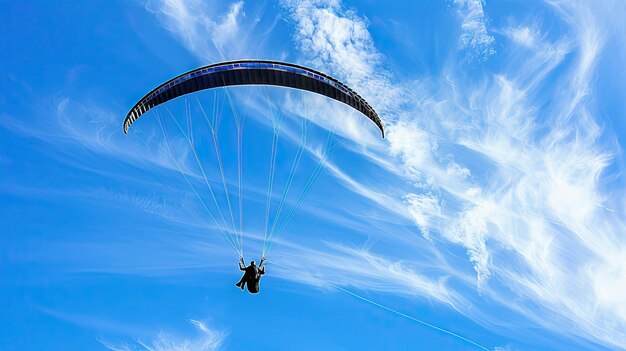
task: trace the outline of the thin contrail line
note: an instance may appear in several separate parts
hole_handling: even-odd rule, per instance
[[[393,313],[400,316],[447,334],[471,344],[485,351],[492,351],[487,348],[471,340],[453,332],[439,327],[406,314],[388,307],[369,299],[359,295],[342,287],[313,276],[290,267],[285,266],[269,260],[268,262],[287,269],[292,270],[292,271],[327,285],[344,292],[358,299]]]

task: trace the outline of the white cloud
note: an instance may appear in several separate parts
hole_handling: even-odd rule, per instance
[[[477,273],[478,286],[481,287],[491,275],[490,270],[490,257],[486,242],[488,231],[487,225],[489,217],[493,215],[488,206],[474,206],[464,210],[450,223],[445,225],[442,234],[449,240],[462,246],[467,249],[467,254]]]
[[[137,339],[133,343],[115,344],[99,340],[108,349],[114,351],[215,351],[220,349],[227,335],[222,331],[209,328],[204,322],[196,320],[189,321],[195,328],[198,336],[194,338],[189,338],[174,336],[161,332],[152,340],[148,342]]]
[[[405,195],[404,199],[408,204],[410,213],[416,224],[420,229],[424,237],[430,239],[430,228],[432,225],[433,220],[441,216],[441,208],[440,199],[431,193],[421,194],[415,194],[412,193]]]
[[[283,6],[289,10],[295,26],[295,40],[312,65],[321,68],[326,72],[331,72],[338,78],[354,88],[360,93],[379,110],[386,111],[395,107],[397,102],[397,97],[403,92],[390,84],[389,73],[381,65],[383,58],[374,45],[371,35],[367,29],[367,21],[361,18],[353,11],[343,11],[340,1],[330,0],[306,0],[302,1],[282,0]]]
[[[450,277],[459,273],[439,268],[448,264],[439,256],[431,256],[427,251],[421,254],[430,258],[433,262],[392,261],[374,253],[366,248],[357,249],[338,244],[329,243],[327,248],[320,250],[303,247],[297,247],[297,258],[285,253],[276,253],[270,263],[277,261],[283,265],[287,262],[315,262],[315,264],[302,269],[308,274],[336,285],[355,288],[361,290],[407,296],[419,296],[423,298],[434,299],[455,309],[469,303],[462,295],[455,292],[447,287],[447,282]],[[276,272],[288,279],[307,282],[325,288],[329,287],[320,284],[320,280],[313,280],[305,275],[299,274],[294,274],[290,271],[280,272]],[[422,274],[427,271],[431,274]]]
[[[439,84],[435,79],[419,92],[425,96],[415,104],[406,102],[416,84],[397,83],[382,67],[384,58],[375,47],[365,21],[353,11],[344,10],[338,1],[284,1],[296,24],[295,38],[305,56],[351,83],[371,99],[373,105],[394,113],[395,119],[387,120],[389,151],[401,165],[404,179],[417,187],[405,195],[406,210],[424,234],[464,248],[475,271],[480,293],[519,315],[561,335],[582,336],[600,344],[626,347],[623,299],[617,298],[623,288],[608,289],[609,282],[620,282],[624,280],[623,260],[626,242],[619,234],[624,232],[623,202],[611,204],[619,210],[607,210],[607,200],[615,197],[602,188],[602,180],[619,149],[596,119],[593,95],[594,74],[605,40],[597,14],[607,13],[576,4],[557,2],[549,4],[559,11],[567,30],[550,35],[540,31],[539,18],[500,31],[517,45],[502,51],[508,60],[488,75],[470,79],[456,68],[457,62],[448,62]],[[482,1],[459,1],[454,2],[462,19],[461,47],[468,50],[468,55],[484,60],[495,53],[495,40],[488,30]],[[466,313],[477,321],[493,325],[503,322],[502,315],[490,314],[487,308]],[[387,284],[402,284],[394,276],[391,272],[385,279]],[[624,188],[613,189],[623,195]],[[385,72],[381,76],[367,72]]]
[[[534,48],[538,40],[540,40],[537,35],[539,35],[538,30],[529,26],[521,26],[517,27],[511,27],[504,30],[505,35],[510,38],[514,42],[528,48]]]
[[[191,53],[196,55],[203,62],[210,62],[231,59],[238,59],[244,52],[253,52],[254,43],[250,38],[257,23],[257,18],[248,18],[244,10],[244,2],[240,0],[232,3],[223,13],[216,13],[221,4],[214,2],[210,2],[195,0],[152,0],[145,5],[148,10],[155,13],[165,27],[177,36]]]
[[[459,45],[461,49],[467,49],[469,53],[469,57],[478,59],[479,61],[483,61],[496,53],[494,48],[495,40],[493,36],[488,33],[486,21],[486,16],[483,8],[484,0],[454,0],[454,3],[457,7],[457,11],[461,19],[461,26],[462,32],[459,41]]]

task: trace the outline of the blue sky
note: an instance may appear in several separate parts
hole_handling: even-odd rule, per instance
[[[0,26],[0,350],[240,350],[254,347],[265,350],[341,350],[364,349],[415,350],[626,350],[626,195],[622,146],[626,141],[624,63],[626,52],[625,4],[618,1],[486,1],[474,0],[377,2],[328,0],[232,1],[159,0],[155,1],[28,2],[3,0]],[[260,58],[298,63],[326,72],[353,87],[378,111],[386,125],[387,139],[381,140],[374,125],[345,106],[314,95],[274,88],[247,87],[199,94],[198,98],[180,99],[143,116],[125,136],[120,127],[129,108],[150,89],[180,73],[215,62],[244,58]],[[263,241],[272,134],[278,132],[276,180],[269,207],[275,210],[299,145],[304,154],[285,206],[292,209],[317,163],[325,168],[270,253],[261,293],[254,296],[237,290],[237,256],[198,199],[211,200],[193,153],[196,149],[218,200],[211,213],[227,209],[211,132],[198,107],[211,108],[216,100],[222,105],[219,138],[227,189],[233,197],[233,222],[238,221],[236,117],[245,120],[243,151],[243,242],[247,260],[259,259]],[[193,149],[173,120],[194,131]],[[308,125],[306,143],[299,143],[302,123]],[[325,148],[328,132],[333,136],[333,153]],[[197,187],[197,197],[185,179]]]

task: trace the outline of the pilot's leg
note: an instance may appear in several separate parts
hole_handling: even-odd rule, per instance
[[[245,278],[245,274],[237,284],[236,282],[236,286],[240,287],[242,291],[244,289],[245,281],[246,281]]]

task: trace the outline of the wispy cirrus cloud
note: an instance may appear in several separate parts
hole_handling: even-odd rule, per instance
[[[138,339],[131,343],[126,343],[118,344],[100,340],[101,344],[108,349],[114,351],[215,351],[220,349],[226,338],[226,334],[224,331],[210,328],[205,322],[192,319],[188,321],[194,326],[198,336],[191,338],[176,336],[163,332],[158,333],[158,335],[150,341],[145,341]]]
[[[237,58],[244,52],[250,49],[251,42],[250,38],[257,23],[255,17],[247,18],[243,1],[232,2],[223,12],[217,12],[224,6],[215,1],[209,2],[193,0],[154,0],[147,3],[146,8],[157,15],[164,27],[177,36],[187,48],[201,60],[209,62]]]
[[[326,67],[367,96],[375,96],[373,104],[388,107],[391,100],[399,118],[387,126],[390,153],[401,162],[405,177],[417,187],[404,196],[407,209],[424,236],[464,247],[476,273],[476,282],[481,293],[499,301],[502,306],[546,328],[564,335],[584,334],[592,341],[608,345],[626,345],[620,336],[626,324],[622,312],[624,307],[605,291],[609,275],[620,282],[624,275],[619,266],[626,242],[618,237],[624,225],[623,211],[609,208],[620,203],[606,203],[611,197],[601,186],[602,178],[620,148],[597,122],[592,98],[595,71],[605,39],[593,11],[578,4],[555,3],[571,32],[549,37],[536,22],[507,28],[502,31],[514,46],[501,53],[511,58],[490,75],[469,78],[455,67],[456,62],[449,62],[440,82],[419,92],[426,95],[419,104],[405,104],[407,83],[397,83],[389,74],[377,75],[385,59],[375,47],[364,20],[335,1],[284,2],[295,22],[295,39],[305,56]],[[463,28],[459,43],[481,61],[494,54],[494,38],[488,31],[482,1],[456,1]],[[497,323],[499,316],[474,314],[475,318],[484,323]],[[599,306],[613,306],[597,315]],[[546,104],[546,91],[551,91],[551,101]],[[370,90],[373,86],[386,87],[379,90]],[[375,91],[387,92],[376,96]],[[581,286],[581,275],[586,283]]]
[[[384,58],[374,46],[372,37],[367,28],[367,21],[357,15],[355,11],[344,10],[340,1],[312,0],[298,1],[284,0],[280,3],[289,11],[290,17],[294,22],[295,31],[294,38],[304,55],[304,59],[313,65],[331,72],[349,85],[359,87],[359,92],[378,109],[385,111],[394,108],[399,96],[403,94],[402,90],[397,89],[390,81],[391,75],[382,65]],[[373,95],[378,98],[372,100]]]
[[[491,35],[487,29],[487,20],[484,9],[485,0],[454,0],[454,4],[457,8],[457,12],[461,20],[461,28],[462,32],[459,41],[459,48],[467,51],[467,57],[470,59],[476,59],[479,61],[484,61],[496,53],[494,46],[495,42],[495,38]]]
[[[279,261],[285,264],[299,260],[307,262],[316,262],[316,265],[300,268],[313,275],[342,286],[357,288],[361,290],[412,297],[418,296],[429,299],[433,299],[456,308],[470,302],[460,294],[447,287],[447,282],[453,274],[460,278],[460,272],[455,272],[441,267],[449,267],[444,257],[429,248],[425,248],[422,254],[430,259],[430,262],[422,261],[413,262],[409,260],[393,261],[386,257],[375,253],[368,247],[356,248],[334,243],[325,243],[321,250],[304,247],[293,243],[285,242],[297,252],[297,256],[292,256],[291,251],[284,251],[276,254],[272,261]],[[312,280],[304,275],[295,275],[291,272],[282,270],[280,266],[272,268],[286,279],[302,281],[316,285],[320,285],[319,281]]]

